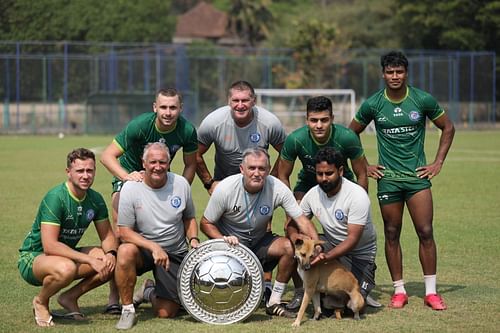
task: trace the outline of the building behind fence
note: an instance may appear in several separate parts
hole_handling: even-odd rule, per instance
[[[0,95],[4,96],[0,122],[0,133],[104,133],[113,134],[121,130],[128,121],[140,113],[151,111],[155,91],[163,87],[176,87],[184,94],[184,115],[197,125],[205,115],[217,107],[227,103],[227,89],[231,82],[242,79],[249,81],[258,89],[285,88],[285,82],[279,77],[278,70],[291,72],[296,68],[290,49],[267,49],[225,48],[209,46],[189,46],[166,44],[148,44],[53,42],[0,42]],[[496,127],[498,112],[496,104],[495,52],[458,52],[406,50],[410,62],[409,83],[434,95],[458,127]],[[351,50],[346,52],[339,63],[332,68],[327,86],[319,88],[354,89],[358,104],[383,86],[379,58],[387,50]]]

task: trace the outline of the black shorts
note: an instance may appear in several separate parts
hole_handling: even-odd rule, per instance
[[[351,271],[358,281],[361,291],[361,293],[366,300],[366,297],[371,291],[375,286],[375,272],[377,267],[375,261],[367,260],[360,259],[354,256],[350,255],[346,255],[337,259],[345,266],[345,267]],[[323,234],[318,237],[326,242],[322,245],[325,253],[334,248],[333,244],[329,243],[324,236]]]
[[[177,285],[177,274],[179,270],[179,267],[183,259],[187,254],[187,252],[181,255],[176,255],[168,253],[169,261],[170,263],[168,271],[163,267],[154,264],[154,260],[151,252],[143,248],[139,248],[143,261],[143,266],[137,269],[137,275],[139,276],[147,272],[152,271],[155,279],[155,290],[157,297],[172,301],[178,304],[181,304],[178,294]]]
[[[268,255],[269,249],[272,243],[282,236],[280,236],[271,232],[266,232],[265,236],[254,246],[250,247],[250,250],[256,255],[260,262],[263,268],[263,272],[269,272],[273,270],[277,266],[279,261],[279,257],[272,257]]]

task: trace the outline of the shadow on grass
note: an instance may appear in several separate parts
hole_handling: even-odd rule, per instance
[[[425,286],[423,281],[421,282],[409,282],[405,283],[405,288],[409,296],[420,296],[424,297],[425,293]],[[463,285],[449,284],[444,284],[438,283],[437,288],[437,292],[444,295],[444,294],[467,288],[468,287]],[[382,294],[386,294],[390,297],[394,293],[394,289],[392,285],[386,284],[377,285],[376,290],[372,291],[371,295],[375,295],[380,297]]]

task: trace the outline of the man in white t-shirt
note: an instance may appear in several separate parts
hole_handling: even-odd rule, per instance
[[[278,179],[269,175],[270,169],[269,155],[265,149],[257,147],[248,149],[243,152],[240,173],[226,178],[218,184],[210,198],[200,223],[200,229],[211,239],[221,238],[231,245],[243,244],[248,247],[256,254],[262,264],[264,271],[271,271],[278,265],[276,277],[270,298],[266,305],[266,313],[273,315],[294,318],[295,314],[286,310],[280,299],[295,267],[293,246],[289,239],[272,233],[268,228],[268,224],[271,220],[274,210],[279,206],[283,207],[287,215],[293,219],[301,232],[314,239],[318,238],[314,225],[305,217],[297,203],[290,189]]]
[[[115,278],[123,306],[121,317],[115,328],[120,329],[131,329],[137,320],[134,307],[145,301],[150,301],[157,316],[163,318],[170,318],[176,315],[180,306],[177,288],[177,274],[181,263],[188,251],[188,244],[194,248],[199,245],[198,232],[190,185],[185,178],[168,171],[170,160],[168,148],[164,143],[154,142],[145,146],[143,157],[144,177],[142,182],[126,182],[120,193],[120,202],[118,212],[118,224],[120,237],[123,243],[119,246]],[[152,270],[155,280],[146,280],[134,296],[133,292],[137,276]]]
[[[323,245],[323,251],[310,263],[314,265],[336,259],[340,260],[345,266],[349,268],[357,279],[360,286],[362,295],[366,298],[375,285],[376,234],[370,211],[370,200],[367,193],[361,186],[343,177],[344,167],[344,158],[341,153],[330,147],[325,147],[319,150],[315,158],[316,166],[316,178],[318,184],[307,192],[300,203],[303,213],[309,218],[315,216],[322,226],[323,232],[318,238],[327,241]],[[291,238],[294,242],[298,235],[294,229],[290,228]],[[374,300],[368,299],[367,305],[378,306]]]

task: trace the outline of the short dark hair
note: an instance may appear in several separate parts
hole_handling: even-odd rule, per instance
[[[251,147],[246,149],[245,149],[242,154],[242,163],[243,165],[246,161],[246,157],[250,155],[252,155],[258,157],[265,155],[265,156],[267,160],[267,165],[270,166],[270,156],[268,152],[268,151],[261,147]]]
[[[232,96],[231,95],[231,91],[233,90],[237,90],[242,91],[249,90],[251,93],[251,97],[254,98],[255,96],[255,91],[252,85],[248,82],[243,80],[238,80],[240,81],[233,82],[230,87],[228,91],[228,97]]]
[[[340,167],[345,165],[345,162],[343,154],[332,147],[324,147],[320,149],[319,149],[315,157],[315,164],[320,164],[321,162],[325,162],[330,165],[334,164],[338,170]]]
[[[78,159],[83,160],[92,159],[95,163],[95,155],[91,150],[84,148],[79,148],[72,150],[67,156],[67,167],[70,168],[72,163],[76,160]]]
[[[170,87],[166,88],[163,88],[159,89],[156,95],[156,98],[161,95],[164,96],[169,97],[173,97],[178,96],[179,102],[182,106],[182,96],[180,92],[177,89]]]
[[[407,71],[409,62],[405,55],[401,52],[397,51],[391,51],[386,54],[382,55],[381,58],[380,62],[382,69],[383,72],[385,68],[389,66],[393,67],[398,66],[404,66],[404,67]]]
[[[311,112],[317,112],[326,111],[326,110],[330,112],[330,114],[333,114],[332,107],[332,101],[328,98],[324,96],[318,96],[308,99],[307,104],[306,111],[308,115]]]

